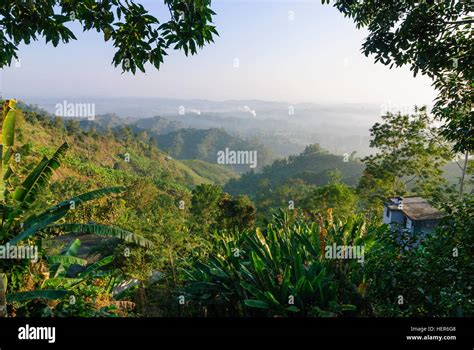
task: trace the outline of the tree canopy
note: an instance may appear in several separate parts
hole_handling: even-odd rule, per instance
[[[367,193],[382,200],[388,196],[403,194],[410,190],[428,197],[435,195],[445,186],[445,181],[442,176],[442,168],[450,158],[450,149],[439,133],[439,129],[433,126],[433,121],[426,112],[426,108],[422,107],[412,115],[393,114],[389,113],[382,117],[383,122],[375,124],[370,130],[372,138],[369,145],[376,150],[376,153],[364,158],[363,162],[367,165],[359,184],[359,194]]]
[[[472,108],[472,86],[474,54],[474,47],[472,39],[473,9],[473,1],[445,0],[422,0],[418,1],[408,0],[387,1],[367,0],[363,1],[353,0],[337,0],[332,2],[337,9],[346,16],[352,18],[358,28],[367,28],[369,33],[362,46],[362,51],[366,56],[375,55],[375,60],[391,67],[408,65],[416,77],[419,72],[433,79],[433,85],[439,92],[433,111],[437,117],[445,121],[443,133],[446,138],[454,143],[454,151],[459,152],[471,152],[474,148],[474,112]],[[323,4],[329,4],[331,0],[322,0]]]
[[[185,54],[196,54],[198,49],[213,41],[213,36],[218,34],[212,23],[212,18],[215,14],[210,7],[212,0],[163,0],[170,13],[170,20],[161,22],[142,5],[129,0],[44,0],[40,2],[31,0],[5,0],[0,7],[0,68],[10,65],[13,59],[18,59],[18,48],[21,43],[28,44],[44,36],[46,43],[50,42],[56,47],[60,42],[67,43],[77,38],[68,26],[72,22],[79,22],[84,31],[95,30],[102,33],[105,41],[111,40],[116,50],[112,62],[116,67],[120,65],[124,71],[136,72],[137,68],[145,73],[145,64],[149,63],[159,70],[169,49],[183,50]]]

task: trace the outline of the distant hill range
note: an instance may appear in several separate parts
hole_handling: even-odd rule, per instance
[[[249,140],[231,135],[223,129],[214,128],[208,129],[202,129],[184,128],[183,122],[175,121],[171,121],[165,118],[158,116],[151,118],[138,119],[134,118],[121,118],[113,114],[99,115],[93,120],[80,120],[80,126],[85,129],[90,130],[94,129],[102,132],[108,129],[115,130],[125,127],[129,127],[130,131],[137,133],[146,133],[147,140],[155,145],[160,149],[164,151],[174,158],[182,160],[199,160],[207,162],[211,164],[217,165],[218,152],[223,151],[227,149],[237,151],[257,151],[257,162],[255,170],[258,170],[271,163],[275,158],[271,152],[258,141],[250,139]],[[225,164],[222,166],[232,171],[243,173],[251,170],[248,164]]]
[[[146,123],[158,124],[159,134],[170,132],[180,128],[208,129],[215,128],[224,128],[228,134],[245,139],[256,137],[277,156],[287,156],[301,152],[307,144],[318,143],[332,153],[340,155],[357,151],[358,155],[364,156],[370,153],[369,142],[370,135],[368,130],[384,112],[385,106],[365,104],[336,103],[330,104],[278,102],[272,101],[246,100],[213,101],[201,100],[189,100],[158,98],[104,98],[100,97],[68,98],[50,98],[30,97],[27,102],[34,103],[54,114],[56,104],[65,102],[94,104],[97,115],[111,113],[132,123],[129,119],[142,120],[140,127],[145,127]],[[167,124],[162,118],[179,124]],[[160,115],[155,121],[146,120]]]
[[[21,103],[20,108],[21,113],[18,122],[21,126],[17,131],[19,144],[27,145],[23,153],[30,163],[38,160],[45,154],[51,155],[62,142],[68,141],[71,146],[61,168],[55,173],[55,177],[63,180],[67,177],[73,177],[80,183],[88,181],[97,186],[108,186],[123,183],[130,183],[134,180],[145,177],[155,180],[163,188],[191,188],[202,183],[224,185],[229,179],[238,177],[238,174],[228,167],[214,163],[209,163],[199,160],[190,160],[182,161],[174,159],[157,147],[155,143],[142,138],[138,127],[132,125],[138,121],[131,118],[125,119],[112,115],[100,116],[93,121],[56,118],[45,111],[35,107]],[[138,132],[129,134],[127,139],[123,138],[120,130],[127,124]],[[153,129],[159,131],[154,125]]]
[[[238,179],[231,179],[226,185],[224,189],[231,194],[235,195],[242,194],[247,194],[251,196],[259,191],[262,183],[268,184],[272,189],[287,182],[291,179],[300,179],[309,184],[318,185],[324,185],[328,183],[331,171],[335,169],[339,170],[342,176],[342,182],[351,185],[356,185],[359,178],[363,172],[364,166],[359,160],[348,157],[339,156],[329,153],[317,145],[310,145],[299,155],[277,160],[271,165],[265,167],[261,173],[248,173],[244,174]]]
[[[151,118],[147,118],[141,119],[129,117],[125,118],[120,117],[115,114],[106,114],[97,116],[94,120],[81,120],[80,123],[81,127],[87,129],[95,129],[99,131],[104,131],[108,129],[111,129],[122,126],[129,126],[134,131],[138,131],[145,130],[150,133],[155,134],[164,134],[184,128],[184,124],[176,121],[171,121],[165,118],[158,116]]]

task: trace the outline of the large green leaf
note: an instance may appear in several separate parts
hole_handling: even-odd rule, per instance
[[[11,167],[9,166],[7,166],[5,172],[3,174],[3,180],[6,181],[8,180],[13,173],[13,171]]]
[[[63,208],[54,212],[52,212],[47,215],[37,217],[38,220],[32,225],[12,239],[9,242],[10,245],[15,245],[19,242],[28,238],[36,233],[40,230],[45,228],[48,225],[57,221],[65,216],[68,210],[67,208]]]
[[[75,239],[69,246],[66,250],[62,255],[69,256],[76,256],[81,245],[81,241],[79,239]]]
[[[44,157],[38,165],[27,177],[20,186],[18,186],[12,194],[12,198],[21,203],[23,207],[28,207],[35,200],[38,193],[49,181],[53,173],[53,171],[59,168],[61,160],[69,147],[69,146],[66,142],[62,144],[51,158]]]
[[[50,278],[44,281],[42,285],[42,288],[51,288],[55,289],[62,288],[70,290],[74,285],[79,283],[82,282],[82,278],[73,278],[58,277],[54,278]]]
[[[90,275],[102,267],[107,265],[111,263],[114,259],[114,256],[108,256],[87,267],[84,271],[79,274],[78,277],[83,278],[84,278]]]
[[[153,246],[152,242],[140,236],[128,231],[118,228],[104,225],[94,224],[66,223],[62,224],[58,224],[47,226],[47,230],[58,229],[67,233],[78,233],[93,234],[106,237],[111,237],[116,238],[148,248],[150,248]]]
[[[49,263],[54,264],[71,265],[75,265],[86,266],[87,264],[87,260],[72,256],[59,255],[57,256],[48,256],[47,259]]]
[[[240,283],[243,288],[249,292],[252,296],[262,300],[266,298],[264,292],[255,287],[247,282],[241,281]]]
[[[267,303],[263,301],[247,299],[248,300],[244,300],[244,304],[247,306],[254,308],[268,309],[269,307]]]
[[[52,273],[53,277],[58,277],[64,275],[69,267],[75,264],[75,265],[86,266],[88,261],[75,257],[80,247],[81,243],[80,239],[75,239],[69,246],[63,254],[59,256],[52,256],[48,257],[48,261],[52,264],[57,264],[52,269]]]
[[[7,295],[7,302],[11,303],[14,302],[21,302],[38,299],[53,300],[60,299],[68,294],[68,290],[34,290],[36,291],[31,291],[15,293]]]
[[[2,129],[2,144],[7,147],[10,147],[14,145],[15,128],[16,118],[16,101],[10,100],[8,104],[4,108],[4,113],[5,115],[3,120]]]
[[[35,224],[39,220],[56,212],[64,212],[64,215],[70,209],[72,203],[76,207],[85,202],[97,199],[110,194],[123,192],[126,189],[122,186],[117,186],[115,187],[108,187],[99,189],[84,193],[75,197],[71,198],[59,203],[43,212],[39,214],[29,217],[24,223],[24,228],[26,229]]]
[[[6,100],[3,107],[2,124],[2,130],[0,134],[1,139],[0,143],[0,199],[2,202],[5,198],[5,193],[6,187],[4,177],[3,165],[7,165],[7,164],[12,153],[11,148],[14,143],[15,130],[16,116],[16,100]]]
[[[279,302],[271,292],[267,291],[264,292],[265,297],[268,302],[273,304],[275,307],[280,308],[281,306],[280,302]]]
[[[106,188],[91,191],[72,198],[62,202],[54,206],[39,214],[30,216],[23,224],[24,231],[19,234],[9,242],[12,246],[23,240],[28,238],[49,225],[64,217],[70,209],[73,202],[75,207],[85,202],[100,198],[109,194],[122,192],[125,187],[108,187]]]

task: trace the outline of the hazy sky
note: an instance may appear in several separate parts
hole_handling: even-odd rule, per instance
[[[215,43],[207,46],[195,56],[186,58],[183,52],[170,52],[159,72],[149,65],[146,74],[139,72],[134,76],[130,73],[122,74],[121,69],[112,67],[111,62],[114,52],[111,43],[104,43],[101,34],[94,32],[83,33],[76,31],[79,40],[56,48],[44,44],[43,40],[20,48],[21,68],[10,67],[0,73],[0,87],[4,97],[26,98],[30,96],[54,97],[59,96],[161,97],[190,99],[194,98],[215,100],[234,99],[258,99],[291,102],[345,102],[391,104],[430,104],[435,95],[428,78],[421,77],[413,78],[408,69],[392,68],[373,63],[373,57],[366,57],[360,53],[361,42],[367,33],[356,29],[354,23],[331,6],[321,4],[321,0],[294,0],[290,1],[266,0],[213,0],[213,7],[216,13],[215,23],[220,34]],[[158,18],[166,18],[168,11],[156,0],[140,1]],[[235,58],[239,60],[240,68],[234,68]]]

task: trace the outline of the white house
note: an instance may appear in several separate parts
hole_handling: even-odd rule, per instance
[[[391,197],[384,205],[384,209],[383,222],[390,225],[394,229],[405,229],[413,233],[423,232],[424,233],[428,233],[432,232],[440,220],[443,216],[442,212],[435,208],[425,199],[421,197]]]

